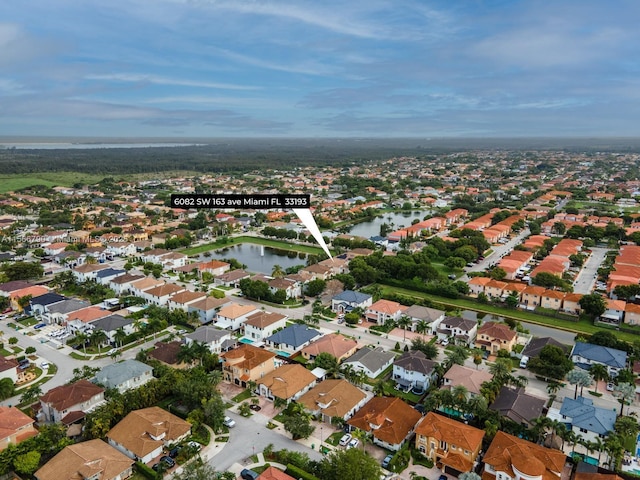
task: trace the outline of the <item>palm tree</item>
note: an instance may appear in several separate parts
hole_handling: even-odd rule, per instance
[[[489,368],[490,372],[498,383],[504,383],[507,378],[511,376],[512,365],[509,359],[503,358],[497,358],[495,362]]]
[[[427,321],[423,320],[419,320],[416,324],[415,328],[416,332],[425,335],[429,329],[429,324]]]
[[[86,356],[86,344],[89,337],[87,334],[81,331],[78,331],[75,336],[76,341],[81,344],[83,349],[83,352]]]
[[[90,335],[90,342],[96,346],[98,347],[99,353],[100,355],[101,351],[101,348],[104,343],[108,338],[106,334],[103,330],[99,330],[95,329]]]
[[[602,380],[606,381],[609,379],[609,375],[607,369],[604,365],[596,363],[592,365],[589,371],[595,382],[595,392],[597,392],[598,386],[598,381]]]
[[[547,392],[551,395],[555,395],[561,387],[562,385],[558,382],[554,380],[550,380],[547,386]]]
[[[15,390],[14,381],[10,378],[2,378],[0,381],[0,400],[4,400],[13,396]]]
[[[413,324],[411,318],[405,315],[402,315],[397,321],[397,326],[403,329],[403,342],[406,343],[406,329]]]
[[[199,365],[202,366],[203,360],[206,355],[211,353],[206,343],[194,341],[192,343],[192,347],[194,358],[199,360]]]
[[[575,368],[567,374],[567,380],[570,384],[575,385],[574,400],[577,396],[578,387],[580,387],[582,392],[582,387],[592,385],[593,379],[587,371],[577,368]]]
[[[446,355],[447,359],[447,362],[450,366],[454,364],[463,365],[465,362],[469,355],[469,351],[465,347],[458,345],[452,347],[452,349],[448,351]]]
[[[126,339],[127,335],[123,328],[121,327],[122,328],[118,328],[114,334],[114,339],[118,345],[122,348],[124,340]]]
[[[181,345],[179,351],[177,352],[176,359],[181,363],[192,364],[196,357],[195,352],[193,346],[195,342],[189,342],[191,343]]]
[[[286,274],[282,267],[281,266],[277,264],[273,266],[271,275],[275,278],[281,278],[285,276]]]
[[[631,384],[627,383],[619,383],[615,388],[613,394],[618,400],[621,404],[620,416],[624,415],[623,414],[623,409],[625,404],[630,404],[631,400],[635,397],[635,386]]]
[[[22,395],[20,399],[20,404],[31,404],[42,395],[42,390],[40,386],[36,385],[32,385],[26,389]]]

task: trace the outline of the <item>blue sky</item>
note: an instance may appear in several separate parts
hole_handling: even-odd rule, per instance
[[[640,2],[611,0],[524,1],[316,0],[279,1],[227,0],[5,0],[0,3],[0,135],[204,137],[419,137],[638,136],[640,123]]]

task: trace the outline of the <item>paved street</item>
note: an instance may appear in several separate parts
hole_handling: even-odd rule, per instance
[[[592,247],[592,253],[587,260],[576,278],[574,284],[574,293],[588,294],[592,291],[597,279],[597,271],[604,260],[609,249],[604,248]]]

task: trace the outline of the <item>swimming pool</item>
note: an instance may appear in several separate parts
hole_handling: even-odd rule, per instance
[[[254,342],[253,340],[246,338],[242,338],[238,341],[241,343],[249,344],[253,344]]]
[[[274,350],[273,352],[280,356],[285,357],[290,357],[291,355],[290,353],[280,350]]]

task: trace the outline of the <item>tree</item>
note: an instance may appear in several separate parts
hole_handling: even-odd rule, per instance
[[[609,378],[608,370],[604,365],[596,363],[592,365],[589,371],[595,382],[595,392],[597,392],[598,382],[602,380],[607,381]]]
[[[339,370],[339,363],[335,356],[327,352],[320,352],[316,357],[313,364],[315,368],[319,367],[327,371],[328,376],[336,378]]]
[[[19,400],[21,404],[25,404],[30,405],[36,401],[42,394],[42,388],[38,385],[31,385],[24,391]]]
[[[411,350],[415,350],[420,351],[425,354],[426,358],[431,360],[437,357],[439,352],[437,348],[433,343],[424,341],[421,337],[415,337],[412,342]]]
[[[297,406],[297,408],[289,409],[285,410],[285,416],[283,420],[283,425],[286,431],[292,434],[293,441],[303,438],[307,438],[312,434],[315,429],[316,428],[310,424],[310,417],[308,413],[304,411],[303,407]],[[292,403],[291,405],[298,405]]]
[[[114,335],[114,339],[116,343],[117,344],[121,347],[122,347],[124,342],[127,337],[126,333],[122,327],[120,327],[115,331]]]
[[[37,279],[43,277],[44,269],[40,263],[30,262],[24,262],[18,261],[16,262],[8,262],[3,264],[0,270],[6,277],[8,281]]]
[[[377,460],[368,454],[358,449],[344,450],[334,450],[322,461],[323,465],[323,471],[327,473],[322,477],[327,480],[368,480],[380,478],[381,470]]]
[[[578,387],[581,387],[581,396],[582,394],[582,387],[589,386],[593,383],[593,377],[586,371],[579,368],[575,368],[567,374],[567,381],[571,384],[575,386],[574,400],[577,396]]]
[[[223,472],[218,472],[208,463],[196,460],[187,463],[183,468],[182,473],[174,473],[171,477],[175,480],[198,480],[225,479]],[[236,476],[232,474],[232,479],[235,480]]]
[[[538,356],[530,359],[526,367],[534,373],[543,377],[558,380],[562,380],[574,367],[573,363],[566,355],[563,349],[555,345],[545,345]]]
[[[87,334],[81,331],[78,331],[75,336],[75,340],[78,344],[82,344],[83,352],[86,356],[86,344],[89,337]]]
[[[90,341],[93,345],[98,347],[99,354],[101,353],[101,349],[102,345],[106,342],[108,338],[105,332],[102,330],[95,329],[90,335]]]
[[[605,312],[606,308],[606,301],[601,295],[593,293],[595,294],[587,294],[582,296],[579,301],[579,305],[586,314],[589,315],[592,320],[594,320],[600,316]]]
[[[284,270],[281,266],[277,264],[273,266],[271,275],[275,278],[283,278],[286,274]]]
[[[481,480],[480,476],[474,472],[464,472],[458,476],[458,480]]]
[[[507,275],[506,271],[500,267],[496,267],[491,270],[490,275],[489,273],[490,278],[497,280],[503,280]]]
[[[630,403],[635,396],[635,386],[631,384],[627,383],[619,383],[615,388],[613,394],[618,400],[621,404],[620,416],[624,415],[623,414],[623,409],[625,405]]]
[[[468,357],[469,357],[469,353],[468,349],[463,346],[457,345],[452,347],[451,351],[448,351],[446,355],[447,361],[450,366],[454,364],[463,365]]]
[[[322,293],[326,287],[327,284],[326,281],[318,278],[307,283],[305,290],[306,295],[312,297],[316,297]]]
[[[14,394],[15,388],[12,378],[2,378],[0,381],[0,400],[4,400],[13,396]]]
[[[406,342],[406,331],[408,327],[412,325],[412,321],[411,318],[405,315],[403,315],[398,319],[397,323],[398,327],[402,328],[403,330],[403,342]]]
[[[496,383],[501,384],[506,384],[508,379],[511,375],[512,365],[510,360],[505,358],[497,358],[496,360],[489,368],[490,373],[492,374]]]
[[[27,475],[32,475],[38,469],[40,461],[41,456],[40,452],[34,450],[21,455],[16,456],[13,462],[14,467],[17,472]]]

